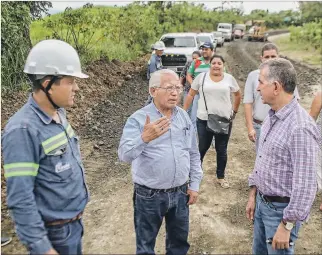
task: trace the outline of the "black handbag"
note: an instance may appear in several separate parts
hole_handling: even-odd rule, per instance
[[[205,105],[208,117],[207,124],[207,130],[215,134],[228,134],[229,132],[231,120],[221,116],[214,114],[209,114],[208,111],[205,95],[203,89],[205,78],[207,74],[208,73],[205,73],[202,83],[202,89]]]

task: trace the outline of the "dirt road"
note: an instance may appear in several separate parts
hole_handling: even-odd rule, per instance
[[[85,120],[78,127],[82,140],[81,147],[85,166],[87,170],[87,180],[91,193],[91,200],[86,209],[84,216],[85,229],[84,244],[84,253],[97,254],[135,254],[135,240],[133,219],[132,196],[133,190],[130,173],[130,166],[119,162],[117,155],[117,148],[123,126],[128,116],[143,105],[147,97],[147,83],[144,79],[144,73],[134,73],[132,78],[124,83],[121,88],[107,95],[99,94],[92,96],[83,94],[96,102],[85,115]],[[215,174],[216,158],[213,148],[208,153],[204,161],[204,177],[201,187],[199,202],[191,207],[190,230],[189,238],[191,246],[190,254],[251,254],[252,232],[252,224],[245,218],[245,207],[248,193],[247,178],[253,167],[255,158],[254,145],[248,140],[242,104],[234,122],[232,135],[229,144],[228,153],[227,176],[232,188],[224,190],[215,183]],[[225,58],[230,69],[243,91],[245,81],[248,73],[257,68],[259,63],[260,49],[263,43],[249,42],[240,40],[227,44],[218,50]],[[317,210],[322,199],[319,195],[314,204],[309,222],[302,227],[296,249],[297,254],[316,254],[322,252],[322,213]],[[307,110],[314,94],[321,81],[318,74],[295,63],[299,79],[299,91],[301,98],[301,103]],[[15,236],[13,244],[2,248],[3,253],[20,253],[25,251]],[[165,253],[164,245],[165,241],[164,226],[162,226],[157,242],[156,253]],[[12,225],[5,210],[3,213],[2,229],[12,234]],[[76,118],[76,114],[85,114],[73,108],[72,115],[72,120]]]

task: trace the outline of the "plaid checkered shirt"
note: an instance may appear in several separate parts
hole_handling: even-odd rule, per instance
[[[316,194],[317,186],[317,181],[316,177],[317,173],[317,160],[320,138],[317,126],[314,121],[304,109],[299,104],[295,98],[292,101],[277,112],[270,110],[268,115],[263,122],[259,143],[259,147],[253,172],[249,177],[249,186],[255,185],[260,192],[268,196],[273,196],[290,197],[290,202],[283,212],[283,219],[290,221],[304,221],[308,216]]]

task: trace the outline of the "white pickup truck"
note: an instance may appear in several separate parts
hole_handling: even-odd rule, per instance
[[[226,41],[233,41],[234,39],[233,29],[233,25],[230,23],[219,23],[217,27],[217,31],[223,32],[223,35]]]
[[[197,33],[169,33],[163,35],[159,40],[164,42],[166,48],[162,56],[162,64],[164,68],[170,69],[178,73],[179,73],[183,70],[185,65],[187,61],[192,59],[192,52],[199,50],[200,45],[200,41],[197,37]]]

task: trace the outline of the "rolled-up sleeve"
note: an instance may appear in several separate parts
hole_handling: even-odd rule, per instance
[[[251,186],[256,186],[256,184],[254,176],[254,171],[249,175],[248,180],[248,184],[251,188]]]
[[[254,101],[254,75],[251,75],[254,73],[250,73],[248,76],[245,84],[244,95],[243,103],[245,104],[249,103],[253,103]]]
[[[316,180],[317,166],[318,144],[313,129],[315,127],[309,127],[310,122],[307,127],[303,127],[296,129],[291,138],[289,145],[289,149],[291,156],[291,161],[293,170],[292,185],[292,190],[290,202],[283,212],[283,219],[290,221],[303,221],[308,216],[316,194],[317,188],[317,178]]]
[[[142,139],[141,134],[142,136],[142,130],[141,130],[139,122],[132,115],[127,121],[124,127],[118,150],[118,155],[120,160],[125,162],[130,163],[134,160],[142,153],[144,149],[147,145]]]
[[[41,216],[38,211],[34,193],[35,180],[38,172],[40,157],[39,146],[40,142],[37,135],[27,128],[16,128],[2,134],[2,143],[4,166],[4,175],[6,179],[7,189],[7,204],[15,224],[17,233],[21,242],[27,246],[32,253],[37,254],[43,254],[49,251],[52,247],[51,243],[48,238],[44,223]]]

